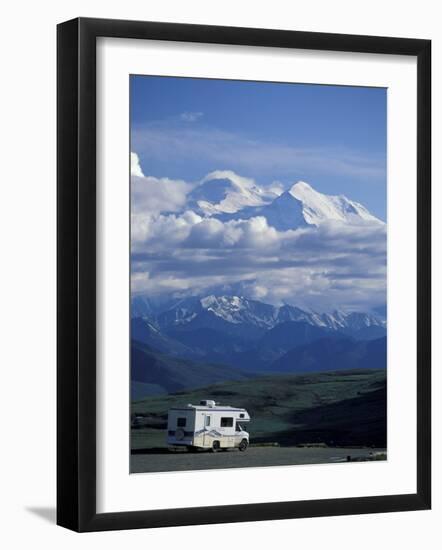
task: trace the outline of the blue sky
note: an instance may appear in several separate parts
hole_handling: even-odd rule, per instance
[[[307,181],[319,191],[329,194],[342,194],[361,203],[382,220],[386,220],[386,90],[382,88],[367,88],[233,81],[163,77],[131,76],[131,150],[138,154],[143,174],[160,178],[169,178],[195,182],[213,170],[232,170],[241,175],[255,179],[260,185],[265,186],[277,181],[288,187],[297,180]]]

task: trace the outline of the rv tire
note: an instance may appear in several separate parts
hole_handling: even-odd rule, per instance
[[[220,442],[218,441],[214,441],[212,445],[212,452],[216,452],[220,450]]]
[[[247,439],[243,439],[240,443],[238,449],[239,447],[239,451],[245,452],[248,447],[248,443]]]

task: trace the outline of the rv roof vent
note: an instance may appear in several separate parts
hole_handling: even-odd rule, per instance
[[[216,404],[215,401],[211,400],[201,400],[200,403],[201,406],[214,407],[215,407]]]

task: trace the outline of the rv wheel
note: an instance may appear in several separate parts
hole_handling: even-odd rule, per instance
[[[218,441],[214,441],[212,445],[212,452],[216,452],[219,451],[220,447],[220,442]]]
[[[239,450],[243,452],[248,448],[248,441],[245,439],[244,439],[240,442],[239,446]]]

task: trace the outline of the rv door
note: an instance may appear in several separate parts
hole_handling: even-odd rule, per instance
[[[209,414],[204,414],[204,423],[203,442],[203,446],[211,446],[211,441],[209,436],[207,436],[207,431],[208,433],[211,429],[211,415]]]

